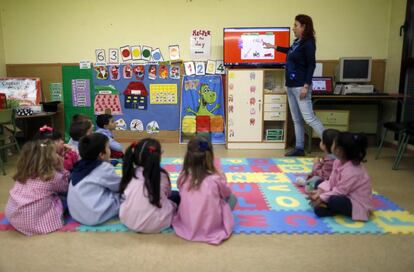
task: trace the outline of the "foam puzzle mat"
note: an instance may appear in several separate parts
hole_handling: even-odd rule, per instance
[[[414,234],[414,216],[385,197],[374,192],[373,201],[374,210],[373,214],[368,222],[354,222],[350,218],[339,216],[328,218],[319,218],[315,216],[305,197],[303,188],[295,186],[295,180],[297,176],[305,176],[312,170],[312,158],[223,158],[216,160],[216,166],[224,171],[233,193],[237,196],[238,202],[233,212],[235,220],[234,233],[239,234],[272,234],[276,233],[297,234]],[[116,218],[99,226],[86,226],[78,223],[70,218],[66,218],[66,225],[59,231],[72,232],[126,232],[130,231]],[[162,162],[163,166],[170,174],[173,189],[176,188],[176,180],[183,164],[183,158],[164,158]],[[0,231],[13,230],[4,215],[0,212]],[[116,169],[117,173],[121,174],[122,164],[117,164]],[[171,229],[165,229],[166,234],[174,231]]]

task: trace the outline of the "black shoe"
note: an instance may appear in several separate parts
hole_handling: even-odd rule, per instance
[[[305,155],[305,153],[303,149],[294,149],[289,152],[285,154],[285,156],[290,157],[306,156]]]

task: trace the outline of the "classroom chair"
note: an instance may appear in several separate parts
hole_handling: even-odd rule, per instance
[[[395,161],[394,160],[393,170],[398,170],[400,162],[405,152],[407,146],[410,139],[414,139],[414,122],[409,122],[411,123],[408,123],[405,129],[402,133],[401,141],[399,141],[397,155]]]
[[[406,127],[406,123],[398,122],[387,122],[382,126],[384,127],[381,138],[380,143],[378,147],[375,159],[378,159],[383,146],[384,141],[386,137],[388,131],[391,131],[398,134],[398,143],[400,143],[401,142],[403,133]]]
[[[6,162],[7,156],[6,150],[11,147],[15,147],[18,152],[20,152],[20,148],[15,136],[18,130],[15,124],[15,110],[11,109],[2,109],[0,112],[0,166],[2,169],[3,175],[6,175],[4,164]]]

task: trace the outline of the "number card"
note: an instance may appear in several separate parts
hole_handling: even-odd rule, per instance
[[[130,46],[124,46],[120,48],[120,50],[123,61],[128,61],[132,59],[131,51]]]
[[[180,57],[180,52],[179,45],[170,45],[169,48],[169,54],[170,60],[178,60]]]
[[[224,65],[222,60],[218,60],[217,62],[216,60],[216,74],[225,74],[225,70]]]
[[[176,104],[178,103],[177,92],[177,84],[150,84],[150,104]]]
[[[207,62],[207,66],[206,73],[209,74],[215,74],[216,70],[216,62],[211,60],[208,60]]]
[[[96,59],[96,63],[105,63],[106,61],[105,50],[103,49],[96,49],[95,51]]]
[[[195,74],[198,75],[205,75],[206,72],[205,67],[205,62],[196,62],[195,65],[195,71],[196,69]]]
[[[194,62],[190,61],[191,62],[184,62],[185,70],[186,75],[194,75],[195,73],[195,69]]]
[[[109,63],[114,64],[115,64],[119,63],[119,50],[116,48],[110,48],[109,51]]]
[[[141,58],[141,46],[133,46],[131,47],[132,55],[132,59],[135,60],[140,60]]]

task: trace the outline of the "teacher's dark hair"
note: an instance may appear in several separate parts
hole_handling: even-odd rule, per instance
[[[313,22],[311,17],[307,15],[304,14],[300,14],[295,17],[295,21],[299,22],[300,24],[305,26],[304,29],[302,36],[304,40],[313,39],[315,39],[315,31],[313,26]]]

